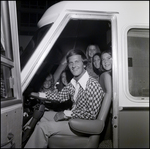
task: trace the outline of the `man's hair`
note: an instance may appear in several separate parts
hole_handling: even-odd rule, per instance
[[[69,58],[70,57],[74,55],[81,55],[84,65],[88,64],[87,63],[87,59],[86,56],[82,50],[78,49],[74,49],[70,50],[67,54],[66,59],[68,64]]]

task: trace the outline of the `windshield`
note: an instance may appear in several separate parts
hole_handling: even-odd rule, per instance
[[[52,25],[53,24],[49,24],[47,25],[42,27],[38,29],[34,35],[31,39],[30,41],[21,55],[20,60],[21,66],[21,70],[23,69],[27,62],[28,61],[35,50],[36,48],[39,44],[43,38],[44,36]]]

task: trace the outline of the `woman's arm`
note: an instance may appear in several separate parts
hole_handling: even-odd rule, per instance
[[[112,78],[110,74],[108,73],[106,73],[100,76],[102,78],[100,78],[103,82],[102,88],[105,88],[105,95],[103,101],[103,106],[101,107],[101,111],[106,111],[104,109],[104,108],[109,107],[110,107],[111,102],[112,98]],[[107,113],[105,113],[101,112],[100,115],[100,116],[103,120],[104,116],[105,118]]]
[[[105,90],[105,92],[110,99],[112,95],[112,78],[110,74],[109,73],[105,73],[103,77],[104,85],[103,83]],[[103,86],[102,87],[103,89]]]

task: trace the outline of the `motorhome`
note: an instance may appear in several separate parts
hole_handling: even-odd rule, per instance
[[[68,51],[76,47],[84,49],[84,53],[89,44],[94,44],[99,45],[101,52],[111,48],[113,61],[112,64],[112,81],[113,91],[110,122],[112,131],[111,132],[112,148],[149,148],[149,1],[62,1],[54,5],[47,9],[37,24],[39,28],[20,57],[19,52],[18,32],[16,8],[16,1],[1,1],[1,148],[7,147],[22,148],[22,131],[25,106],[28,106],[31,102],[28,96],[31,92],[39,92],[39,91],[46,77],[50,72],[54,77],[54,84],[56,84],[62,71],[66,66],[65,56]],[[67,147],[64,140],[64,143],[62,147]]]

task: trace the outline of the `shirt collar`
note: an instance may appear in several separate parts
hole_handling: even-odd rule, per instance
[[[78,82],[84,90],[85,90],[87,82],[89,78],[89,73],[88,75],[87,70],[83,75],[78,81]],[[76,84],[76,80],[73,78],[71,81],[72,84],[75,88]]]

